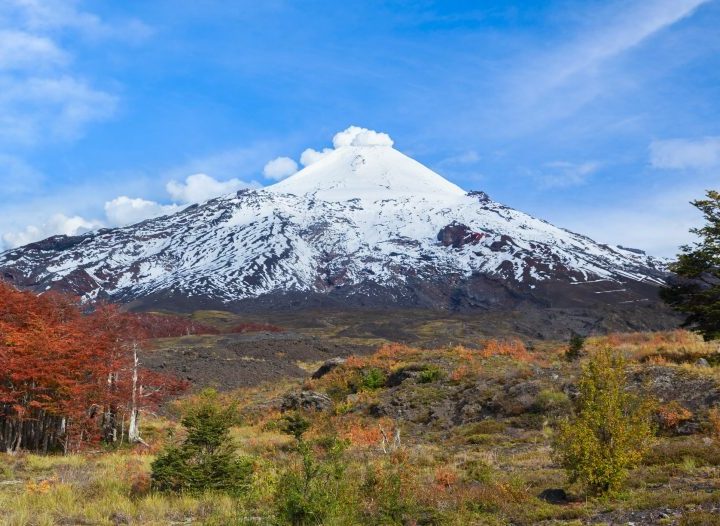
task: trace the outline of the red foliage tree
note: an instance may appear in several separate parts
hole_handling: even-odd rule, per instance
[[[139,313],[135,315],[139,327],[147,338],[161,338],[208,334],[220,334],[221,330],[219,328],[206,324],[198,322],[182,316],[151,313]]]
[[[182,390],[186,386],[176,379],[144,370],[138,365],[137,352],[144,337],[142,327],[134,315],[123,313],[113,306],[101,306],[86,314],[75,299],[55,293],[38,295],[18,290],[0,281],[0,449],[15,451],[22,449],[45,452],[59,449],[66,452],[100,440],[115,441],[124,439],[140,440],[137,430],[137,417],[140,411],[153,409],[166,398]]]

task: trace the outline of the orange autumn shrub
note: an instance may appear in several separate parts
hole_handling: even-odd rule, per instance
[[[503,340],[490,340],[486,342],[483,348],[479,353],[481,357],[486,358],[497,356],[508,356],[516,360],[527,362],[532,361],[532,357],[521,340],[514,338],[515,339]]]
[[[679,425],[689,420],[693,417],[693,413],[676,401],[673,401],[669,403],[661,406],[657,410],[657,414],[660,426],[663,430],[670,431],[676,430]]]
[[[450,375],[450,380],[456,382],[464,380],[468,378],[472,375],[469,365],[461,365],[453,370]]]
[[[41,481],[28,481],[25,485],[25,489],[27,493],[32,494],[45,494],[49,492],[54,484],[57,483],[57,479],[54,476],[53,478],[40,480]]]
[[[456,485],[459,479],[457,471],[453,468],[449,466],[440,466],[435,470],[434,477],[434,482],[437,487],[444,489],[448,489]]]
[[[381,444],[383,440],[383,430],[389,441],[393,439],[396,427],[394,422],[388,417],[368,420],[354,415],[348,415],[342,419],[335,422],[339,430],[338,435],[343,439],[349,440],[354,446],[363,447],[377,446]]]
[[[652,355],[654,356],[650,356],[647,360],[647,363],[650,365],[664,366],[667,365],[668,361],[664,356],[660,355]]]
[[[140,497],[149,493],[151,488],[151,477],[149,472],[144,467],[143,463],[138,459],[132,459],[127,461],[121,475],[121,479],[129,488],[130,495],[134,497]]]
[[[419,349],[402,344],[393,343],[389,344],[386,344],[380,347],[370,358],[372,360],[378,360],[382,361],[385,360],[394,361],[412,359],[418,358],[423,352]]]

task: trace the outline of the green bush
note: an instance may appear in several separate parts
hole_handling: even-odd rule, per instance
[[[491,482],[494,477],[494,470],[488,463],[480,459],[476,459],[468,462],[463,466],[463,470],[465,473],[467,480],[474,482],[482,483],[486,484]]]
[[[158,490],[165,491],[198,493],[209,490],[220,491],[232,494],[242,493],[247,487],[252,473],[252,463],[249,459],[236,457],[236,448],[229,435],[229,430],[234,421],[235,407],[222,408],[214,391],[207,391],[202,394],[199,404],[187,411],[181,422],[187,433],[182,445],[167,447],[152,464],[152,487]]]
[[[555,417],[567,414],[572,410],[572,403],[567,395],[563,392],[550,389],[543,389],[538,395],[534,403],[533,409],[537,412]]]
[[[418,383],[431,383],[442,379],[444,375],[444,371],[437,366],[433,365],[426,365],[424,369],[420,373],[418,377]]]
[[[628,469],[638,464],[651,445],[653,435],[648,404],[639,399],[628,391],[625,370],[625,362],[619,355],[608,350],[603,350],[594,355],[583,371],[579,383],[579,394],[575,404],[575,414],[572,419],[561,422],[553,444],[555,456],[567,471],[571,482],[579,481],[592,494],[615,493],[626,479]]]
[[[345,478],[346,463],[342,456],[347,446],[345,442],[334,439],[324,441],[326,457],[322,458],[315,454],[310,444],[299,437],[297,447],[300,458],[299,465],[293,466],[284,471],[279,479],[275,494],[275,512],[280,524],[296,526],[306,526],[336,523],[329,519],[342,517],[346,524],[354,513],[355,506],[348,503]]]
[[[302,435],[309,429],[311,422],[298,413],[289,413],[283,417],[279,428],[285,433],[294,436],[297,440],[301,440]]]
[[[364,502],[373,503],[370,508],[365,507],[360,524],[371,526],[387,526],[411,524],[417,523],[411,519],[417,506],[412,497],[404,486],[402,473],[406,467],[401,463],[397,464],[392,463],[378,468],[368,466],[360,489]]]
[[[465,425],[460,429],[460,433],[465,436],[469,436],[477,434],[496,434],[505,432],[507,425],[505,422],[491,418]]]
[[[565,358],[569,361],[573,361],[577,359],[581,356],[582,352],[585,342],[586,338],[583,336],[574,332],[572,332],[568,343],[568,347],[565,353]]]
[[[385,373],[381,370],[377,368],[371,368],[363,371],[361,386],[363,389],[370,390],[375,390],[384,387],[386,382],[386,377]]]

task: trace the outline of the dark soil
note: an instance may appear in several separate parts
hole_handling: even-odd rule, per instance
[[[212,386],[224,390],[291,378],[305,378],[313,372],[302,368],[298,364],[319,364],[331,358],[370,353],[376,346],[339,342],[293,332],[278,333],[265,333],[189,336],[155,340],[153,348],[145,352],[142,359],[144,365],[152,369],[172,374],[189,381],[196,387]]]

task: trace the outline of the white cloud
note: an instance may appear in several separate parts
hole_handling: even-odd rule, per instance
[[[332,140],[334,148],[324,148],[320,151],[310,148],[305,149],[300,156],[300,163],[303,167],[307,167],[319,161],[331,153],[336,149],[349,146],[382,146],[391,147],[395,143],[388,134],[356,126],[350,126],[344,130],[335,134]],[[267,178],[279,180],[291,175],[297,171],[297,163],[289,157],[280,157],[267,163],[264,172]],[[277,173],[276,177],[268,174]]]
[[[15,232],[7,233],[2,236],[2,240],[6,247],[12,248],[20,246],[55,235],[76,235],[101,227],[102,223],[92,220],[88,220],[77,215],[69,217],[63,214],[55,214],[47,221],[38,226],[34,225],[30,225],[20,232]]]
[[[91,209],[89,214],[75,215],[57,213],[39,225],[32,220],[36,212],[30,213],[27,206],[13,206],[8,202],[5,210],[12,210],[4,216],[0,216],[0,228],[6,232],[0,235],[0,251],[43,239],[53,235],[74,235],[106,226],[112,227],[133,224],[149,219],[178,212],[188,204],[203,201],[244,188],[257,187],[257,183],[248,183],[235,179],[220,181],[205,174],[194,174],[181,181],[171,180],[165,188],[175,203],[164,204],[156,201],[139,198],[132,198],[124,195],[107,200],[107,193],[94,196],[96,201],[104,202],[104,219],[85,219],[84,215],[95,215]],[[80,197],[93,192],[93,187],[71,192],[72,197],[62,196],[38,200],[30,207],[35,210],[67,208],[67,202],[81,201]],[[4,157],[0,155],[0,175]],[[18,170],[31,168],[20,165]],[[136,191],[143,192],[142,187]],[[0,176],[0,184],[4,180]],[[23,227],[23,223],[31,225]]]
[[[38,32],[74,31],[86,36],[94,38],[121,38],[125,41],[138,41],[147,37],[152,33],[152,29],[140,20],[134,19],[128,19],[114,20],[110,23],[103,21],[98,15],[78,9],[79,0],[4,0],[0,6],[0,17],[4,16],[13,23]]]
[[[186,203],[195,203],[202,202],[215,197],[242,189],[253,187],[256,185],[235,178],[225,181],[219,181],[208,175],[203,173],[187,176],[184,182],[180,182],[173,180],[166,184],[166,188],[172,199],[177,202]]]
[[[683,170],[689,169],[702,170],[720,167],[720,136],[714,136],[697,139],[674,139],[653,141],[650,146],[650,162],[653,168]]]
[[[166,205],[140,198],[130,198],[126,196],[121,196],[105,203],[104,208],[107,220],[112,226],[123,226],[140,222],[144,220],[153,218],[173,213],[179,211],[182,207],[174,204]]]
[[[336,134],[333,138],[333,145],[336,149],[345,146],[393,146],[394,142],[388,134],[355,126],[350,126],[345,130]]]
[[[568,206],[558,207],[548,212],[545,218],[557,225],[588,236],[598,242],[645,250],[649,255],[674,258],[677,254],[681,245],[693,242],[697,238],[688,231],[702,225],[702,215],[689,202],[702,197],[710,181],[695,181],[690,184],[686,183],[673,186],[650,188],[641,196],[634,196],[629,200],[618,193],[618,202],[614,205],[595,207],[582,206],[579,208],[568,202]]]
[[[0,139],[7,144],[16,143],[35,144],[42,140],[53,139],[72,139],[80,135],[87,124],[113,116],[117,103],[117,97],[93,88],[83,81],[69,76],[51,77],[40,77],[23,79],[0,77],[0,123],[5,124],[0,129]]]
[[[286,178],[298,171],[298,163],[289,157],[279,157],[268,162],[263,169],[263,174],[266,178],[276,180],[281,180]]]
[[[0,150],[15,149],[18,145],[33,146],[58,140],[71,140],[80,136],[88,124],[106,119],[114,114],[118,102],[116,96],[92,85],[71,67],[75,56],[62,46],[64,36],[69,33],[92,33],[97,36],[106,29],[120,27],[115,24],[105,24],[99,17],[79,10],[74,0],[4,0],[0,5]]]
[[[242,174],[256,173],[260,171],[274,148],[269,144],[257,143],[248,147],[232,148],[209,155],[192,158],[180,165],[173,167],[161,175],[163,178],[172,179],[185,178],[187,174],[204,173],[218,180],[227,180]],[[247,184],[251,186],[260,186],[254,181]]]
[[[564,161],[555,161],[543,165],[550,170],[541,175],[540,179],[543,185],[547,187],[564,187],[575,186],[583,184],[600,168],[601,164],[595,161],[591,161],[580,163],[575,163]]]
[[[46,37],[15,30],[0,30],[0,70],[21,69],[32,69],[36,70],[45,66],[53,66],[65,64],[69,59],[68,54],[57,46],[55,42]]]
[[[300,159],[300,164],[306,167],[317,162],[330,153],[334,151],[332,148],[325,148],[321,151],[318,151],[311,148],[308,148],[302,152]]]

